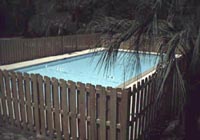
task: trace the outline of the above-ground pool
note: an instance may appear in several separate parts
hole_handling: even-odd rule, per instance
[[[60,60],[42,64],[17,69],[14,71],[25,72],[31,74],[39,74],[43,76],[54,77],[58,79],[60,79],[71,80],[75,82],[90,83],[94,85],[100,85],[105,86],[118,87],[118,86],[142,73],[151,69],[156,66],[156,65],[158,61],[158,56],[153,54],[149,54],[141,53],[137,54],[133,52],[126,52],[122,51],[118,52],[117,58],[114,64],[107,70],[104,69],[105,62],[103,65],[97,65],[104,52],[105,51],[101,51],[97,53],[90,53],[83,55],[68,58]]]

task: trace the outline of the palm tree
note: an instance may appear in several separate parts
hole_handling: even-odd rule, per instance
[[[158,87],[158,95],[157,100],[163,96],[164,92],[162,92],[165,84],[170,75],[174,75],[171,80],[172,90],[173,94],[179,94],[182,103],[183,103],[182,108],[180,108],[180,113],[184,113],[185,125],[186,139],[200,139],[200,138],[197,138],[198,132],[198,118],[200,115],[200,109],[198,109],[200,102],[200,94],[197,92],[200,91],[200,81],[199,83],[200,75],[200,1],[196,0],[135,0],[136,9],[134,15],[135,13],[135,18],[129,27],[123,22],[118,22],[107,30],[107,34],[108,33],[118,30],[123,29],[120,33],[119,37],[115,39],[111,43],[107,45],[107,51],[102,57],[102,61],[106,63],[108,68],[115,60],[115,57],[117,53],[121,43],[130,39],[133,38],[133,45],[128,48],[131,50],[138,50],[145,46],[152,50],[153,49],[157,51],[160,55],[164,57],[161,62],[161,66],[163,67],[161,76],[158,80],[160,81]],[[178,59],[176,59],[176,54],[180,54],[184,60],[183,63],[185,67],[183,65],[179,65]],[[143,43],[148,41],[148,43]]]

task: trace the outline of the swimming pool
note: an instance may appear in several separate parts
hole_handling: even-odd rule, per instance
[[[42,64],[26,67],[18,69],[15,69],[15,71],[24,72],[31,74],[39,74],[43,76],[54,77],[58,79],[60,79],[71,80],[75,82],[90,83],[94,85],[99,85],[106,86],[117,87],[125,82],[146,71],[155,67],[158,61],[158,56],[153,54],[150,54],[140,53],[137,55],[133,52],[126,52],[122,51],[118,52],[117,58],[115,63],[106,71],[103,69],[105,64],[101,65],[97,65],[104,51],[100,51],[100,52],[86,54],[72,57],[65,59],[60,60]],[[140,66],[136,65],[138,64],[142,64]]]

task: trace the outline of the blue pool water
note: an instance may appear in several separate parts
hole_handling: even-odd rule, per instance
[[[17,71],[36,74],[37,73],[43,76],[54,77],[58,79],[60,79],[71,80],[75,82],[90,83],[94,85],[98,85],[116,87],[120,85],[126,81],[149,69],[154,67],[157,63],[158,61],[158,57],[157,55],[147,54],[141,54],[135,55],[135,53],[125,52],[118,52],[117,58],[115,63],[106,71],[105,70],[103,66],[106,64],[101,65],[97,65],[97,64],[102,56],[103,52],[100,52],[96,53],[91,53],[79,56],[69,58],[52,62],[47,63],[19,69],[15,70]],[[140,62],[140,66],[137,65],[137,62]]]

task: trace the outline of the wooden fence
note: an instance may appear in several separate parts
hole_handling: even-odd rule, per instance
[[[99,40],[99,34],[88,34],[83,35],[76,35],[66,36],[52,37],[48,37],[29,39],[1,39],[0,42],[0,65],[9,64],[17,62],[39,58],[49,56],[57,55],[65,53],[70,53],[76,51],[93,48]]]
[[[101,86],[93,86],[89,84],[75,83],[71,81],[58,80],[54,78],[43,77],[39,75],[34,75],[24,74],[5,71],[0,71],[0,102],[1,114],[6,122],[7,122],[25,130],[34,131],[38,134],[46,136],[52,136],[58,139],[63,139],[67,140],[71,139],[106,140],[121,140],[128,139],[129,112],[129,97],[130,93],[129,90],[116,89],[110,88],[105,88]]]
[[[132,140],[145,139],[147,134],[158,117],[159,104],[156,100],[157,93],[155,91],[155,86],[156,82],[155,79],[156,75],[150,76],[133,86],[133,90],[127,89],[121,89],[107,88],[100,86],[94,86],[90,84],[75,83],[71,81],[59,80],[53,78],[43,77],[39,75],[18,73],[5,71],[0,71],[0,104],[1,114],[5,121],[26,130],[32,131],[45,136],[52,136],[61,139],[69,140],[67,139],[110,140],[123,140],[127,139]]]
[[[158,79],[162,77],[162,71],[158,71],[154,74],[140,81],[132,87],[132,89],[107,88],[100,86],[94,86],[90,84],[76,83],[71,81],[59,80],[55,78],[43,77],[40,75],[30,74],[32,75],[5,71],[0,70],[0,115],[3,117],[4,121],[23,129],[35,132],[44,136],[49,136],[67,140],[70,139],[107,140],[132,140],[147,139],[149,133],[154,125],[163,113],[169,119],[180,115],[180,109],[183,105],[183,101],[184,95],[177,90],[172,92],[173,86],[170,82],[177,76],[172,74],[167,80],[163,89],[164,94],[161,98],[157,99],[158,93],[156,89],[159,83]],[[183,65],[184,59],[178,60],[179,65]],[[180,70],[184,72],[184,68]]]
[[[133,140],[131,139],[135,140],[140,139],[145,137],[144,135],[150,127],[151,123],[154,121],[155,117],[156,109],[153,105],[155,97],[155,93],[153,89],[153,84],[152,80],[154,80],[150,77],[149,77],[133,86],[133,91],[131,95],[130,99],[132,103],[130,105],[130,139]]]

